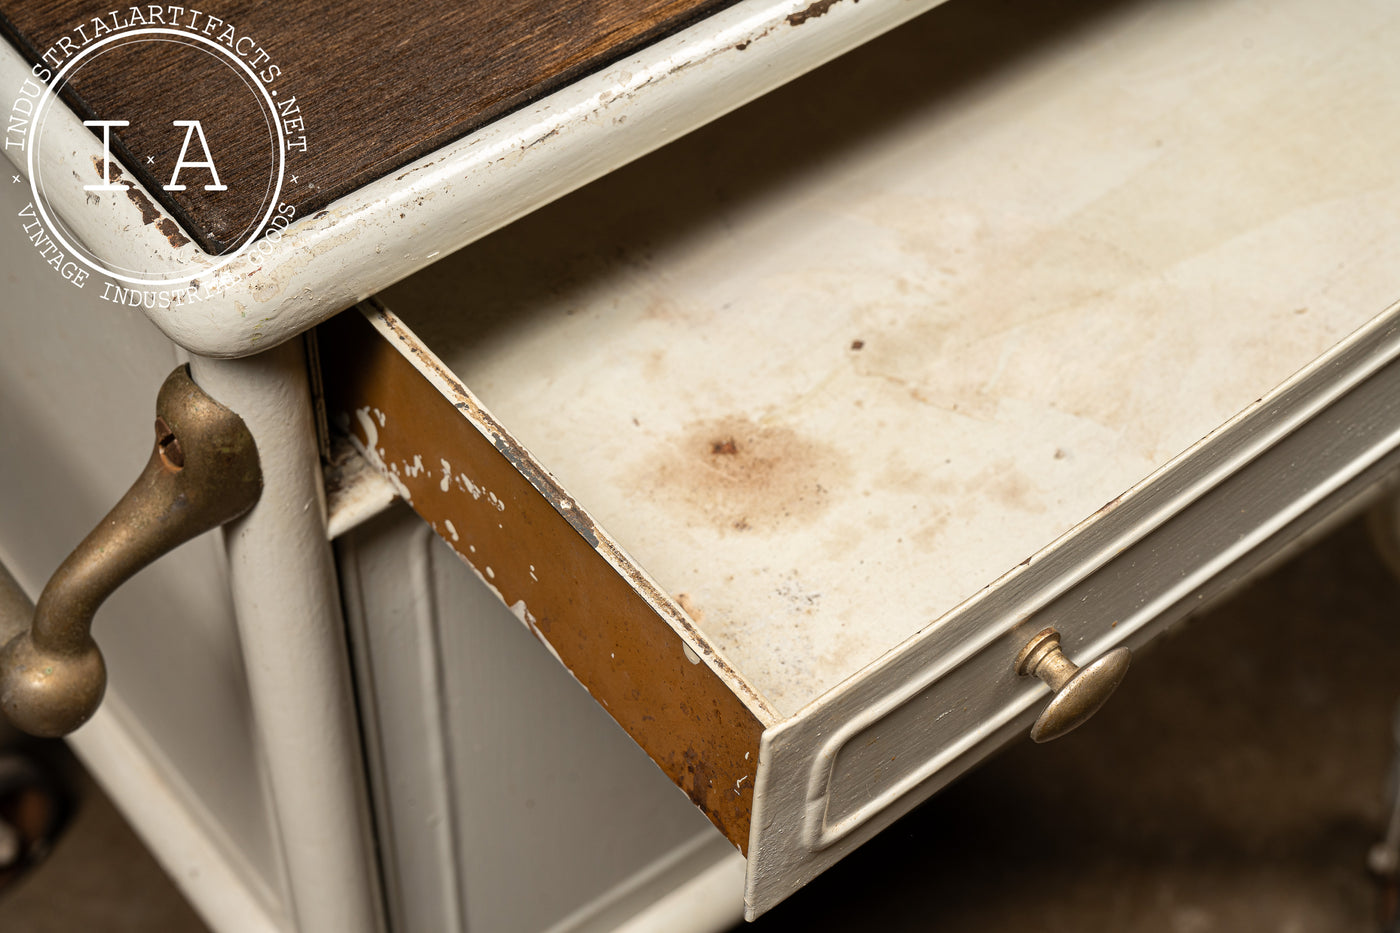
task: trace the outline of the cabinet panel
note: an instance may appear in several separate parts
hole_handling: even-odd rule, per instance
[[[369,729],[382,839],[386,848],[393,928],[408,933],[453,929],[515,931],[612,929],[647,904],[738,855],[680,793],[458,557],[402,505],[341,538],[338,550],[355,651],[360,700]],[[735,873],[726,897],[728,923],[740,918],[742,873]]]

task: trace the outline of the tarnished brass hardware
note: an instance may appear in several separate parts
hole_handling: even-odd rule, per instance
[[[1047,742],[1062,736],[1080,726],[1099,710],[1124,678],[1132,655],[1127,647],[1119,647],[1083,668],[1076,667],[1061,651],[1059,633],[1052,627],[1038,633],[1017,655],[1015,669],[1022,676],[1037,676],[1055,691],[1054,697],[1032,727],[1030,737],[1037,743]]]
[[[0,644],[4,644],[16,635],[28,628],[33,615],[34,606],[3,564],[0,564]],[[0,723],[1,730],[4,723]]]
[[[15,726],[31,734],[51,737],[65,735],[82,725],[96,711],[106,687],[105,663],[90,631],[95,611],[115,589],[142,568],[180,544],[249,511],[261,495],[262,477],[254,440],[241,418],[206,395],[192,380],[184,366],[167,377],[158,394],[155,445],[144,471],[115,507],[59,567],[41,593],[28,629],[11,638],[0,651],[0,709]]]

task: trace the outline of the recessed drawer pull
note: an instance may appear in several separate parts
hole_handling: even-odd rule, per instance
[[[1037,743],[1047,742],[1067,734],[1088,720],[1109,698],[1125,675],[1131,658],[1130,649],[1119,647],[1083,668],[1076,667],[1061,651],[1059,633],[1051,627],[1041,631],[1025,645],[1017,655],[1015,667],[1018,675],[1038,677],[1055,691],[1054,697],[1032,727],[1030,737]]]
[[[78,728],[94,714],[106,689],[105,663],[90,631],[97,608],[124,581],[179,544],[246,513],[259,500],[263,478],[253,437],[240,417],[205,394],[181,366],[166,379],[158,394],[155,443],[147,466],[121,500],[58,568],[42,591],[30,622],[28,601],[12,587],[0,588],[0,632],[19,631],[0,650],[0,709],[15,726],[36,736],[62,736]]]

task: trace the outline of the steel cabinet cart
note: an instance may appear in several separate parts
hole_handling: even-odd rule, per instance
[[[547,27],[584,38],[540,51],[527,28],[509,61],[546,61],[448,109],[402,50],[444,35],[484,56],[451,15],[346,68],[383,76],[405,139],[373,134],[381,109],[316,153],[317,96],[299,95],[305,123],[274,102],[294,170],[324,188],[242,255],[216,268],[240,229],[199,193],[168,192],[137,156],[177,160],[133,128],[115,127],[123,190],[97,193],[58,180],[101,175],[104,139],[81,120],[142,96],[94,81],[51,110],[38,168],[18,156],[5,207],[20,216],[38,173],[64,231],[129,263],[197,269],[208,297],[135,309],[53,275],[17,223],[6,229],[3,560],[31,595],[128,482],[113,464],[141,461],[151,442],[126,427],[178,361],[207,394],[242,417],[258,447],[264,488],[253,510],[133,579],[98,616],[112,681],[105,707],[71,739],[210,922],[223,930],[495,929],[712,928],[763,912],[995,749],[1032,728],[1044,739],[1083,720],[1122,674],[1126,655],[1380,481],[1397,459],[1396,209],[1394,16],[1385,5],[1108,4],[1044,7],[953,2],[878,40],[932,2],[656,4],[624,23],[579,12]],[[21,87],[45,42],[6,48],[0,84]],[[226,18],[275,52],[273,14],[232,8]],[[10,30],[39,37],[52,14],[6,11]],[[373,35],[374,11],[354,11],[330,35]],[[287,90],[315,48],[283,53]]]

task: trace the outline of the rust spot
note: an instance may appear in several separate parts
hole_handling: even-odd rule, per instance
[[[788,24],[795,27],[803,25],[806,21],[822,16],[840,0],[818,0],[802,10],[789,15],[785,18]]]
[[[704,618],[704,612],[695,603],[694,599],[687,593],[680,593],[676,595],[676,600],[680,607],[684,611],[697,623],[702,622]]]
[[[141,213],[143,223],[154,226],[174,247],[181,247],[191,242],[182,233],[177,225],[171,219],[162,217],[159,211],[146,195],[129,184],[126,188],[126,194],[128,198],[138,209]]]
[[[750,45],[752,40],[747,40],[743,42],[737,44],[733,47],[737,50],[740,51],[746,50]]]
[[[155,206],[145,194],[133,187],[128,186],[126,190],[127,196],[142,214],[143,223],[150,225],[156,223],[160,218],[159,212]]]
[[[104,173],[104,159],[99,157],[92,157],[91,160],[97,175],[98,179],[105,179],[109,176]],[[122,180],[122,174],[119,163],[114,161],[109,163],[110,168],[105,170],[110,173],[110,180],[114,182]]]
[[[1121,495],[1111,500],[1097,510],[1096,515],[1104,515],[1114,510],[1119,505],[1122,500],[1123,496]]]
[[[175,247],[182,247],[190,242],[171,219],[160,217],[159,212],[147,198],[127,183],[126,188],[127,196],[141,210],[143,223],[154,224],[159,232]],[[109,172],[110,176],[104,173],[104,159],[94,156],[91,160],[98,178],[109,178],[113,182],[124,181],[118,162],[105,163],[105,172]]]
[[[168,218],[162,218],[155,225],[158,231],[176,248],[184,246],[191,241],[184,236],[175,222]]]
[[[715,809],[709,805],[709,796],[714,787],[715,772],[693,748],[689,748],[682,754],[686,763],[685,770],[689,781],[682,780],[682,788],[697,807],[713,820]]]
[[[715,455],[734,456],[738,454],[738,448],[736,443],[732,437],[725,440],[712,442],[711,453]]]
[[[850,348],[853,351],[858,351],[864,348],[865,343],[862,339],[857,339],[852,341]]]
[[[759,423],[745,417],[730,417],[693,423],[676,438],[664,456],[639,470],[637,485],[641,494],[687,511],[721,531],[769,530],[781,525],[807,524],[830,507],[834,490],[840,490],[851,475],[850,463],[838,449],[824,442],[806,437],[783,425]]]

